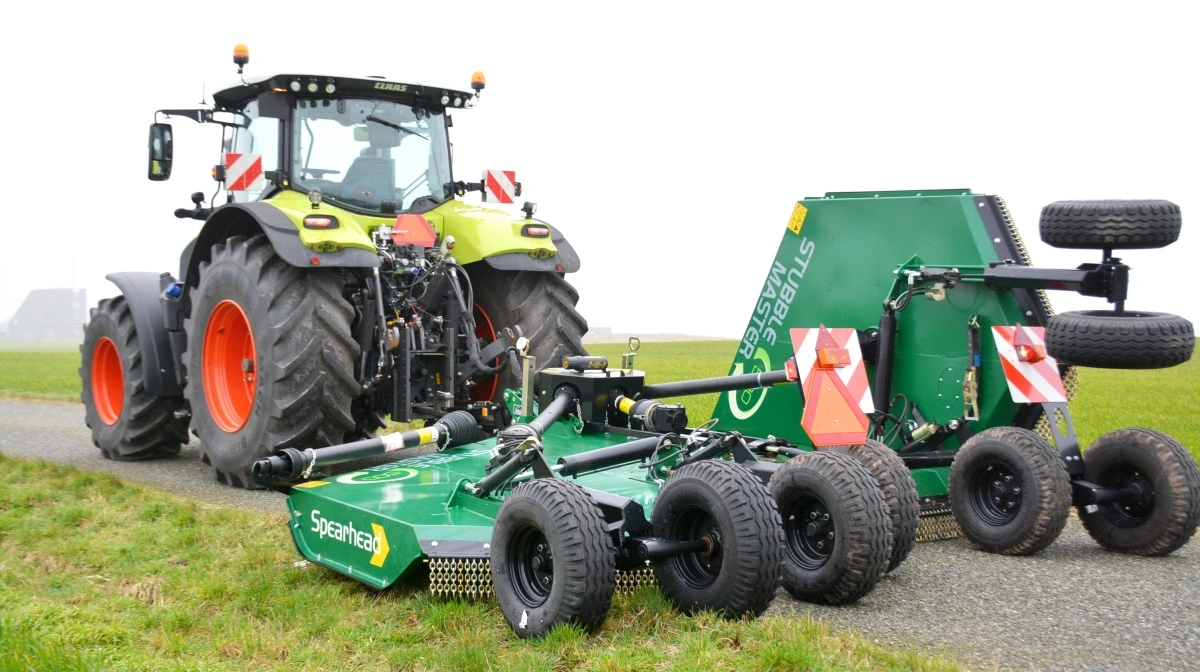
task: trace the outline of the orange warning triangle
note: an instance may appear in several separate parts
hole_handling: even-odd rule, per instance
[[[867,419],[850,393],[835,371],[829,369],[813,368],[805,390],[805,406],[801,424],[815,446],[856,445],[864,443],[867,439],[868,427]]]

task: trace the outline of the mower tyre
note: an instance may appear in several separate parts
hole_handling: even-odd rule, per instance
[[[530,342],[529,354],[535,357],[538,369],[560,366],[564,356],[587,355],[581,339],[587,331],[587,323],[576,307],[579,297],[578,292],[558,273],[532,271],[499,271],[482,261],[466,267],[473,289],[476,307],[475,316],[478,335],[485,319],[493,331],[516,326]],[[496,382],[482,383],[494,387],[491,399],[502,402],[505,388],[520,389],[519,374],[506,365],[498,373]]]
[[[182,445],[188,442],[186,418],[174,415],[185,405],[182,397],[156,396],[146,390],[144,366],[132,313],[123,295],[101,301],[91,312],[81,347],[82,364],[79,373],[82,383],[82,398],[87,426],[92,430],[92,440],[106,459],[134,460],[177,455]]]
[[[971,437],[955,455],[951,468],[949,488],[952,510],[965,536],[978,547],[989,552],[1011,555],[1026,555],[1038,552],[1054,541],[1064,528],[1070,508],[1072,493],[1066,468],[1054,448],[1037,433],[1018,427],[992,427]]]
[[[793,457],[774,474],[769,485],[783,521],[786,544],[783,585],[792,595],[803,601],[836,604],[853,602],[870,593],[887,570],[891,556],[892,525],[886,502],[874,476],[855,457],[835,451],[822,450]]]
[[[560,479],[535,479],[518,485],[505,500],[497,516],[491,543],[491,569],[493,585],[500,609],[514,632],[522,638],[543,636],[556,624],[574,624],[590,632],[600,628],[607,616],[615,589],[615,554],[603,515],[589,494],[580,485]]]
[[[875,479],[883,496],[892,524],[892,550],[886,572],[890,572],[900,566],[913,550],[917,538],[920,510],[918,492],[910,471],[896,452],[878,441],[867,440],[865,444],[852,446],[839,446],[830,450],[848,454],[865,467]]]
[[[1125,311],[1120,317],[1110,310],[1065,312],[1051,317],[1046,330],[1045,342],[1047,353],[1063,364],[1116,369],[1148,369],[1171,367],[1187,361],[1192,355],[1195,339],[1193,325],[1186,319],[1167,313]]]
[[[1132,488],[1141,495],[1134,501],[1120,501],[1091,506],[1078,507],[1077,512],[1086,530],[1103,548],[1141,556],[1164,556],[1183,546],[1192,536],[1200,523],[1200,471],[1194,458],[1179,442],[1160,432],[1142,428],[1124,428],[1105,434],[1095,441],[1084,454],[1085,479],[1106,488],[1117,489]]]
[[[690,553],[666,559],[655,565],[654,572],[659,585],[680,610],[689,613],[710,609],[732,619],[746,614],[756,616],[766,610],[779,587],[784,553],[783,530],[775,504],[762,482],[747,470],[733,463],[719,460],[703,460],[679,468],[670,475],[654,503],[652,521],[655,536],[672,541],[707,540],[710,544],[708,552]]]
[[[1061,201],[1049,204],[1042,209],[1039,226],[1041,239],[1053,247],[1076,249],[1151,249],[1164,247],[1178,240],[1181,227],[1181,212],[1178,205],[1164,200],[1095,200],[1091,201]]]
[[[337,271],[294,267],[281,260],[264,234],[248,238],[234,237],[213,246],[210,261],[201,263],[198,286],[191,292],[191,313],[185,321],[188,348],[183,357],[189,378],[184,393],[192,409],[194,430],[200,439],[202,460],[213,467],[218,481],[235,487],[252,488],[251,464],[283,447],[309,448],[337,444],[355,427],[351,401],[360,393],[353,366],[361,350],[351,334],[352,307],[343,297],[343,282]]]

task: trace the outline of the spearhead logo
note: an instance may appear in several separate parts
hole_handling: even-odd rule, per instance
[[[371,533],[356,529],[353,523],[344,524],[321,517],[319,510],[315,509],[309,514],[313,525],[310,531],[318,533],[320,540],[328,537],[348,544],[359,549],[371,552],[370,564],[377,567],[382,567],[390,550],[384,529],[380,524],[371,523]]]
[[[727,400],[732,414],[739,420],[746,420],[755,414],[761,406],[766,397],[767,387],[743,390],[732,390],[727,393]],[[746,372],[741,362],[734,365],[731,375],[737,375],[745,373],[760,373],[770,371],[771,367],[769,355],[764,348],[760,347],[755,350],[753,359],[749,362],[750,370]]]

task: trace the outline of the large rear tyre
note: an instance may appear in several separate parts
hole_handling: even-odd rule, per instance
[[[590,632],[600,628],[607,616],[615,588],[615,551],[602,514],[588,493],[575,483],[558,479],[536,479],[518,485],[505,500],[497,516],[491,543],[491,569],[493,585],[500,609],[513,631],[522,638],[542,636],[557,624],[572,623]]]
[[[92,430],[92,440],[106,459],[133,460],[178,455],[181,445],[188,442],[186,417],[176,417],[175,412],[183,408],[183,398],[154,396],[146,390],[142,356],[132,313],[124,296],[101,300],[91,312],[81,347],[82,363],[79,373],[82,383],[82,398],[87,426]]]
[[[819,451],[796,456],[783,465],[772,477],[769,486],[782,518],[786,539],[783,585],[792,595],[803,601],[833,604],[851,603],[870,593],[887,570],[892,546],[891,518],[875,477],[852,456],[833,451]]]
[[[281,260],[263,234],[249,238],[235,237],[214,246],[210,262],[201,263],[199,285],[191,293],[191,316],[185,321],[188,349],[184,356],[189,380],[184,392],[192,410],[194,428],[201,441],[201,458],[215,469],[217,481],[237,487],[254,488],[250,468],[253,462],[282,447],[318,447],[339,443],[355,424],[351,411],[352,399],[360,393],[353,366],[360,351],[350,332],[353,309],[342,296],[343,282],[334,271],[296,268]]]
[[[1165,247],[1178,239],[1181,227],[1181,213],[1178,205],[1164,200],[1095,200],[1091,201],[1059,201],[1045,206],[1041,213],[1039,227],[1042,240],[1053,247],[1077,249],[1149,249]]]
[[[1186,319],[1167,313],[1125,311],[1120,317],[1110,310],[1091,310],[1066,312],[1052,316],[1047,324],[1045,341],[1047,353],[1063,364],[1101,368],[1130,369],[1148,369],[1171,367],[1187,361],[1192,355],[1195,339],[1193,325]]]
[[[1200,521],[1200,471],[1194,458],[1180,443],[1163,433],[1143,428],[1124,428],[1105,434],[1095,441],[1084,454],[1085,479],[1103,487],[1118,490],[1131,489],[1138,493],[1137,499],[1106,503],[1091,507],[1078,507],[1077,512],[1086,530],[1103,547],[1110,550],[1144,556],[1164,556],[1183,546],[1194,534]]]
[[[478,262],[467,267],[474,292],[476,307],[475,317],[478,328],[483,329],[486,320],[495,331],[518,325],[530,344],[530,354],[535,357],[538,369],[561,366],[562,357],[587,354],[581,339],[587,331],[587,322],[576,308],[579,293],[557,273],[528,271],[501,271],[488,266],[486,262]],[[509,366],[504,366],[498,374],[498,378],[481,381],[478,386],[492,390],[491,399],[502,401],[504,388],[520,388],[520,381]]]
[[[890,572],[899,567],[910,554],[916,543],[920,512],[920,506],[918,492],[910,471],[896,452],[880,442],[868,440],[864,445],[840,446],[831,449],[850,455],[866,468],[876,480],[888,510],[892,525],[892,550],[886,572]]]
[[[784,539],[778,511],[763,483],[747,470],[733,463],[716,460],[703,460],[674,470],[654,502],[652,521],[655,536],[674,541],[707,541],[707,550],[669,558],[655,565],[654,570],[658,583],[680,610],[689,613],[704,610],[716,611],[728,618],[738,618],[745,614],[757,616],[768,608],[780,584]]]
[[[973,436],[958,451],[951,466],[949,493],[953,512],[965,536],[978,547],[989,552],[1011,555],[1026,555],[1038,552],[1054,541],[1065,526],[1071,503],[1071,488],[1065,466],[1052,446],[1036,433],[1018,427],[993,427]]]

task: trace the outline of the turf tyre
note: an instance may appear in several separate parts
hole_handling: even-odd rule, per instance
[[[84,341],[80,348],[82,364],[79,373],[82,384],[81,400],[85,407],[85,420],[92,433],[92,441],[106,459],[135,460],[178,455],[182,445],[187,443],[188,419],[175,414],[184,407],[183,397],[153,395],[146,389],[144,365],[132,312],[123,294],[101,301],[90,312],[90,319],[84,330]]]
[[[891,520],[883,495],[874,476],[855,458],[840,452],[823,450],[793,457],[776,472],[769,483],[770,491],[779,509],[784,526],[787,552],[785,557],[783,585],[795,598],[808,602],[838,604],[854,602],[870,593],[887,570],[891,556],[892,539]],[[811,523],[821,527],[810,531]]]
[[[1085,529],[1103,548],[1129,554],[1147,556],[1164,556],[1180,548],[1192,537],[1200,523],[1200,472],[1195,459],[1180,443],[1164,433],[1144,428],[1126,428],[1109,432],[1095,441],[1084,454],[1085,479],[1106,488],[1120,489],[1133,482],[1147,495],[1137,502],[1113,502],[1091,507],[1081,506],[1076,510]]]
[[[952,510],[966,538],[984,551],[1009,555],[1030,555],[1042,550],[1056,539],[1066,524],[1072,497],[1068,474],[1058,454],[1046,440],[1032,431],[1015,427],[993,427],[970,438],[955,455],[951,468],[949,492]]]
[[[590,495],[578,484],[558,479],[536,479],[518,485],[505,500],[497,516],[491,543],[491,567],[493,586],[501,612],[515,633],[521,638],[540,637],[558,624],[574,624],[589,632],[599,629],[607,617],[615,589],[615,570],[616,554],[602,514]]]
[[[319,447],[340,443],[355,424],[350,407],[360,388],[353,372],[360,348],[351,335],[352,306],[342,297],[343,281],[335,271],[296,268],[281,260],[263,234],[248,238],[233,237],[212,247],[210,261],[200,264],[198,286],[192,291],[190,316],[185,320],[188,348],[183,358],[189,378],[184,392],[192,410],[194,429],[200,439],[202,460],[213,467],[218,481],[235,487],[254,488],[250,465],[277,449]],[[209,324],[216,308],[236,304],[248,324],[254,351],[254,390],[241,428],[222,428],[219,408],[210,408],[209,400],[213,390],[205,392],[205,350]]]
[[[1042,209],[1039,224],[1041,239],[1049,245],[1060,248],[1077,249],[1151,249],[1164,247],[1178,240],[1181,227],[1181,212],[1178,205],[1164,200],[1094,200],[1090,201],[1061,201],[1049,204]]]
[[[1108,310],[1064,312],[1051,317],[1045,332],[1046,352],[1062,364],[1115,369],[1148,369],[1171,367],[1187,361],[1193,353],[1195,340],[1193,325],[1186,319],[1167,313],[1125,311],[1120,317]]]
[[[865,444],[853,446],[839,446],[832,450],[850,455],[866,468],[876,480],[891,519],[892,539],[892,548],[886,572],[890,572],[899,567],[910,554],[916,543],[919,522],[920,508],[918,492],[910,471],[896,452],[878,441],[868,440]]]

